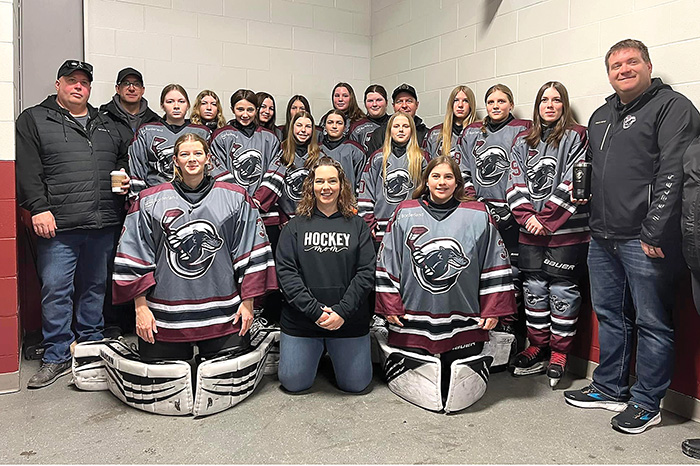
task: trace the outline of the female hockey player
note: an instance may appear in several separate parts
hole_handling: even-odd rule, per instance
[[[388,121],[387,109],[388,101],[386,89],[382,85],[374,84],[367,87],[364,93],[364,102],[367,112],[364,117],[352,124],[349,133],[349,139],[359,143],[367,152],[367,143],[372,132]]]
[[[432,128],[427,135],[424,141],[425,149],[430,157],[434,158],[440,155],[450,155],[455,158],[459,165],[462,156],[457,149],[457,141],[463,130],[463,128],[473,123],[476,117],[476,100],[473,92],[468,86],[457,86],[452,91],[447,100],[444,122]]]
[[[364,166],[365,156],[362,148],[358,143],[348,140],[346,131],[348,122],[343,112],[335,109],[330,111],[322,118],[325,122],[321,138],[321,144],[320,148],[323,153],[340,163],[352,189],[353,195],[356,191]]]
[[[258,123],[263,127],[273,132],[277,137],[280,142],[283,140],[283,134],[281,129],[275,125],[276,117],[276,104],[273,96],[266,92],[257,92],[256,96],[258,103]]]
[[[370,156],[362,174],[358,196],[359,215],[367,222],[377,248],[381,242],[389,220],[395,209],[401,201],[408,199],[420,180],[422,171],[430,159],[419,147],[413,118],[402,112],[395,112],[388,121],[383,148]]]
[[[225,126],[226,122],[220,100],[218,96],[214,91],[208,90],[202,90],[195,100],[191,113],[191,122],[195,124],[200,124],[205,126],[213,132],[221,127]]]
[[[525,375],[546,372],[553,388],[564,374],[568,355],[572,346],[581,300],[578,282],[584,268],[589,238],[588,208],[571,203],[570,190],[574,163],[585,160],[587,145],[586,128],[576,124],[569,103],[568,92],[562,83],[552,81],[544,84],[538,92],[535,102],[532,127],[519,136],[511,152],[511,170],[508,191],[508,204],[520,227],[519,266],[524,275],[523,281],[527,334],[530,345],[514,359],[514,375]]]
[[[188,360],[193,356],[192,343],[198,343],[200,354],[206,358],[227,349],[247,346],[246,335],[253,321],[253,299],[277,288],[271,250],[255,205],[242,188],[228,183],[217,182],[206,172],[210,156],[208,145],[202,136],[192,133],[179,136],[174,146],[174,176],[172,182],[141,191],[128,214],[118,247],[114,276],[114,300],[120,302],[133,299],[136,307],[136,330],[139,337],[139,353],[143,361]]]
[[[207,141],[210,136],[210,131],[206,126],[193,124],[185,118],[190,105],[187,93],[180,84],[169,84],[163,88],[160,98],[161,107],[165,113],[161,121],[144,124],[137,131],[128,151],[131,182],[130,198],[133,199],[143,189],[170,181],[173,176],[173,147],[179,136],[186,133],[195,133]]]
[[[370,313],[366,298],[374,283],[375,255],[367,225],[357,216],[352,188],[338,162],[324,156],[311,168],[303,186],[303,196],[297,207],[297,214],[282,231],[276,261],[280,287],[286,299],[282,310],[280,359],[278,377],[284,388],[294,393],[311,387],[315,378],[319,361],[325,349],[332,360],[337,385],[341,390],[357,393],[366,389],[372,378],[369,329]]]
[[[258,103],[256,94],[251,90],[239,89],[231,97],[231,108],[235,117],[226,126],[216,131],[212,136],[211,146],[214,164],[219,164],[232,175],[234,183],[239,184],[252,196],[262,182],[262,178],[279,151],[279,142],[274,133],[256,124]]]
[[[298,111],[304,111],[311,114],[311,108],[308,99],[302,95],[294,95],[289,100],[287,106],[285,116],[286,114],[285,124],[277,127],[282,131],[282,141],[288,138],[291,121]]]
[[[354,90],[350,84],[343,82],[338,82],[331,93],[333,108],[342,112],[352,124],[353,123],[363,118],[364,116],[358,105]],[[323,120],[320,124],[323,125]]]
[[[453,411],[462,409],[483,395],[490,360],[481,358],[484,342],[489,340],[489,331],[495,327],[500,317],[514,313],[515,305],[510,264],[497,228],[484,206],[465,194],[464,183],[458,164],[450,155],[441,155],[429,163],[411,200],[402,202],[396,210],[384,236],[377,260],[376,313],[385,316],[389,324],[388,345],[410,350],[403,354],[418,353],[426,367],[425,374],[434,373],[433,385],[416,399],[406,392],[406,398],[424,407],[437,410],[444,404],[446,410]],[[469,384],[476,382],[481,394],[474,399],[460,389],[454,377],[462,377],[465,371],[478,374]],[[385,366],[389,380],[397,378],[399,373],[417,366],[390,357]]]

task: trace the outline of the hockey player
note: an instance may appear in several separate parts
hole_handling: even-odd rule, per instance
[[[351,124],[362,119],[364,116],[358,105],[354,90],[350,84],[344,82],[340,82],[335,85],[331,95],[333,109],[341,112]],[[321,132],[325,125],[325,114],[319,124]],[[350,125],[346,125],[344,135],[347,135],[350,129]]]
[[[311,108],[308,99],[302,95],[294,95],[289,99],[286,110],[285,117],[285,125],[276,127],[282,131],[282,141],[286,140],[289,134],[289,130],[293,117],[300,111],[305,111],[311,115]]]
[[[255,205],[242,188],[228,183],[217,182],[205,172],[210,155],[206,141],[200,135],[189,133],[179,137],[174,147],[174,181],[142,191],[128,214],[118,248],[114,278],[114,299],[119,302],[134,299],[136,307],[136,328],[139,338],[139,353],[143,361],[186,360],[192,357],[192,343],[198,343],[202,357],[210,357],[223,350],[247,345],[246,335],[253,321],[253,299],[277,288],[271,250]]]
[[[312,169],[303,186],[303,196],[297,207],[297,214],[282,231],[276,258],[280,287],[286,298],[282,313],[280,360],[278,376],[284,388],[292,392],[307,390],[313,383],[319,362],[325,347],[331,358],[338,387],[344,391],[357,393],[365,390],[371,381],[372,375],[369,328],[370,312],[366,297],[374,285],[375,255],[367,225],[357,216],[352,188],[339,163],[324,155]]]
[[[232,176],[232,181],[241,186],[252,196],[261,184],[263,176],[279,152],[279,142],[274,133],[256,124],[256,120],[258,104],[256,95],[253,91],[245,89],[239,89],[231,96],[231,107],[235,118],[212,135],[211,147],[214,165],[220,164],[220,168],[228,171]]]
[[[432,128],[428,133],[424,141],[424,148],[432,159],[440,155],[451,155],[459,165],[462,156],[457,149],[457,145],[458,139],[462,132],[463,128],[473,123],[476,117],[476,100],[473,92],[468,86],[457,86],[452,91],[447,100],[446,110],[444,122]]]
[[[348,126],[348,122],[342,111],[333,109],[329,111],[323,118],[325,122],[321,138],[321,152],[340,163],[352,189],[353,195],[356,193],[358,184],[364,167],[365,157],[362,147],[358,143],[348,140],[346,130]]]
[[[195,100],[191,113],[191,123],[198,124],[206,126],[212,133],[218,129],[226,125],[226,121],[223,112],[223,108],[220,100],[218,96],[214,91],[208,90],[204,90],[200,92]]]
[[[570,189],[574,164],[585,159],[587,144],[586,128],[576,124],[569,104],[568,93],[563,84],[553,81],[544,84],[538,92],[535,102],[532,127],[519,135],[511,152],[511,170],[508,188],[508,202],[513,215],[520,226],[519,267],[524,276],[523,282],[527,333],[530,345],[514,359],[514,375],[525,375],[546,372],[553,388],[563,375],[575,333],[581,299],[578,282],[584,268],[589,235],[587,206],[578,206],[570,201]]]
[[[276,117],[276,104],[273,96],[266,92],[257,92],[256,96],[258,104],[258,113],[257,111],[259,125],[273,132],[281,143],[283,139],[283,133],[281,129],[275,125]]]
[[[180,135],[191,132],[199,135],[207,141],[210,136],[210,130],[205,126],[193,124],[185,118],[190,105],[186,90],[180,84],[169,84],[163,88],[160,98],[161,106],[165,113],[161,121],[142,125],[137,131],[129,148],[129,163],[131,178],[130,198],[134,199],[141,190],[170,181],[173,176],[173,149],[175,142]]]
[[[389,220],[399,203],[410,198],[411,194],[419,182],[423,169],[429,161],[428,156],[420,149],[413,120],[407,113],[397,112],[392,115],[387,124],[383,148],[371,155],[363,171],[358,192],[358,204],[359,214],[368,224],[377,249],[381,242]]]
[[[471,379],[479,385],[483,394],[490,364],[490,360],[477,358],[489,337],[488,331],[495,327],[500,317],[514,313],[515,305],[511,272],[507,254],[495,224],[482,203],[474,202],[464,192],[464,183],[457,163],[450,156],[440,156],[429,163],[411,200],[401,202],[388,226],[378,255],[376,293],[376,313],[385,316],[389,324],[388,346],[404,348],[421,355],[428,364],[438,365],[432,373],[439,375],[434,381],[437,385],[409,400],[429,409],[418,400],[436,389],[448,407],[452,396],[463,390],[470,391],[469,387],[461,389],[451,381],[460,364],[468,364],[471,371],[481,375]],[[406,361],[388,359],[385,367],[389,381],[407,370],[419,369]]]
[[[374,84],[367,87],[364,93],[364,102],[367,112],[364,118],[357,121],[352,124],[349,132],[349,139],[357,142],[362,145],[364,151],[367,152],[367,144],[373,131],[383,125],[388,121],[387,109],[388,101],[386,89],[382,86],[378,84]]]

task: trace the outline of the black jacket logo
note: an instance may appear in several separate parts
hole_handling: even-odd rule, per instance
[[[299,202],[302,197],[302,190],[303,184],[308,174],[308,169],[304,168],[301,168],[286,172],[285,176],[285,192],[288,198],[295,202]]]
[[[237,184],[248,187],[260,180],[262,173],[262,156],[260,152],[254,149],[248,149],[239,153],[235,150],[231,152],[230,156],[232,160],[232,174]]]
[[[385,199],[391,204],[397,204],[406,199],[408,194],[413,187],[413,184],[408,171],[404,168],[400,168],[395,170],[389,171],[389,167],[387,165],[387,176],[383,186]]]
[[[528,149],[528,155],[526,175],[529,191],[533,200],[540,200],[545,198],[551,193],[551,189],[553,185],[556,172],[557,159],[551,156],[546,156],[539,158],[539,150]]]
[[[179,227],[173,227],[173,223],[179,219],[184,213],[181,209],[175,208],[166,211],[161,220],[162,227],[166,235],[167,255],[167,261],[173,273],[183,278],[190,279],[195,279],[204,275],[212,265],[217,252],[223,245],[223,241],[213,224],[208,221],[199,219],[188,222]]]
[[[487,187],[492,186],[498,183],[509,166],[508,155],[504,149],[498,146],[493,146],[482,148],[485,144],[484,140],[477,141],[472,153],[475,159],[475,164],[476,168],[475,175],[478,183],[482,186]]]
[[[156,161],[155,163],[157,171],[166,178],[172,178],[173,174],[173,164],[174,146],[167,146],[168,140],[159,136],[155,136],[152,141],[150,149],[156,157]]]
[[[425,290],[435,293],[442,293],[448,291],[456,282],[462,270],[469,266],[470,261],[457,241],[451,238],[434,238],[420,245],[415,243],[430,230],[424,226],[413,226],[409,232],[405,242],[411,252],[412,270],[416,279]]]

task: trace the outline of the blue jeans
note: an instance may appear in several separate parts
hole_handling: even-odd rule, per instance
[[[310,388],[313,384],[320,359],[323,353],[324,347],[328,350],[333,366],[337,384],[340,389],[347,392],[358,393],[367,388],[372,378],[372,370],[369,333],[361,337],[345,338],[320,338],[291,336],[282,332],[280,343],[280,358],[278,372],[278,378],[286,390],[293,392],[298,392]]]
[[[589,247],[588,260],[592,304],[599,322],[600,362],[593,375],[593,385],[604,394],[616,401],[631,401],[650,411],[659,411],[660,403],[671,380],[674,358],[674,334],[672,322],[675,278],[683,262],[678,248],[664,247],[665,259],[652,259],[644,254],[639,240],[627,240],[623,241],[592,239]],[[629,388],[629,369],[635,326],[637,334],[636,375],[638,380]]]
[[[102,312],[107,281],[107,268],[114,251],[114,236],[116,227],[91,230],[72,230],[58,233],[51,239],[37,238],[37,267],[41,284],[42,319],[43,343],[45,350],[43,362],[58,363],[71,359],[70,346],[74,340],[82,341],[102,340],[103,320]],[[74,311],[77,336],[73,335],[71,328]]]

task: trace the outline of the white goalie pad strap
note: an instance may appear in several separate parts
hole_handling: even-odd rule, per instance
[[[484,353],[486,350],[486,346],[492,346],[496,348],[488,350],[488,351],[493,354],[493,362],[491,366],[491,371],[496,372],[500,370],[505,370],[508,364],[510,358],[514,351],[516,342],[515,340],[515,336],[509,333],[490,330],[489,334],[490,340],[485,343]]]
[[[455,360],[451,365],[450,372],[451,370],[448,394],[445,404],[445,412],[448,413],[460,411],[470,406],[476,402],[485,394],[491,367],[498,347],[497,345],[485,343],[482,352],[477,355],[462,359]]]
[[[115,396],[128,405],[140,410],[165,415],[187,415],[192,412],[193,394],[191,382],[191,369],[189,364],[183,361],[148,363],[140,361],[138,354],[119,341],[112,341],[103,345],[100,353],[108,378],[108,388]]]
[[[200,363],[197,373],[197,387],[193,415],[198,416],[204,416],[220,412],[234,406],[252,394],[265,372],[266,360],[271,351],[274,344],[279,341],[279,331],[270,329],[260,329],[251,339],[250,347],[243,353],[233,353]]]
[[[258,332],[262,330],[269,332],[276,331],[280,332],[280,327],[262,316],[263,310],[261,309],[255,309],[254,314],[255,318],[250,330],[251,334],[251,340],[254,340]],[[277,339],[270,348],[264,368],[264,375],[276,375],[278,371],[280,355],[280,350],[279,339]]]
[[[104,365],[104,361],[99,354],[104,347],[106,342],[114,342],[114,340],[103,340],[101,341],[93,341],[78,343],[74,349],[72,364],[72,369],[73,381],[77,388],[88,391],[108,390],[108,376]]]
[[[374,314],[370,327],[371,357],[372,364],[379,364],[383,365],[385,357],[379,345],[377,334],[382,334],[385,341],[388,339],[388,331],[386,319]]]
[[[381,352],[382,363],[389,388],[394,393],[409,402],[428,410],[435,411],[441,411],[443,407],[441,392],[441,361],[436,357],[422,355],[388,345],[386,332],[379,331],[373,331],[372,336]]]

